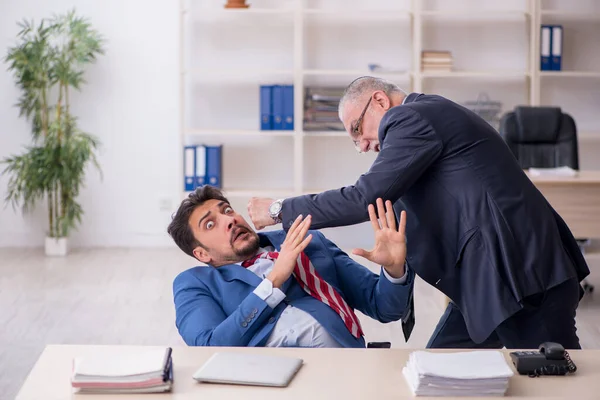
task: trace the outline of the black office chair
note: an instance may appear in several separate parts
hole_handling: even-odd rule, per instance
[[[579,170],[577,131],[575,121],[569,114],[563,113],[560,107],[542,107],[518,106],[514,110],[503,115],[500,121],[500,133],[517,159],[523,169],[534,168],[551,168],[567,166],[575,170]],[[594,286],[584,281],[582,286],[586,292],[593,292]],[[577,239],[583,253],[583,244],[587,242],[587,239]]]
[[[520,106],[502,116],[500,123],[500,133],[514,154],[523,169],[534,168],[550,168],[566,166],[578,171],[579,167],[577,135],[575,122],[571,116],[565,113],[558,107],[536,107]]]

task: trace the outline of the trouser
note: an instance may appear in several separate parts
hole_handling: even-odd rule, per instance
[[[576,311],[580,298],[580,285],[577,279],[570,279],[544,292],[523,298],[524,308],[519,311],[499,325],[491,335],[482,343],[474,343],[469,336],[463,316],[457,306],[451,302],[446,309],[428,343],[426,348],[500,348],[505,347],[509,349],[536,349],[544,342],[557,342],[567,349],[581,349],[576,332],[575,319]]]

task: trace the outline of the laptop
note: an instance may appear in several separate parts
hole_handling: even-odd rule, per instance
[[[218,352],[213,355],[204,365],[193,374],[193,378],[199,382],[218,383],[263,386],[284,387],[288,386],[292,379],[303,364],[303,360],[298,358],[239,352]]]

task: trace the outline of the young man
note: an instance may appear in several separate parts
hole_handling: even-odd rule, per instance
[[[375,233],[375,248],[369,252],[361,249],[354,251],[383,266],[379,276],[354,261],[318,231],[308,231],[312,218],[299,216],[286,233],[282,230],[257,234],[241,216],[234,211],[228,201],[218,189],[207,185],[197,189],[183,201],[168,228],[169,233],[177,245],[187,254],[208,265],[188,269],[175,278],[173,286],[177,328],[187,345],[206,346],[352,347],[365,347],[363,333],[354,308],[383,323],[404,319],[413,311],[409,307],[415,275],[405,266],[406,247],[405,234],[405,213],[401,214],[398,230],[391,203],[384,205],[380,198],[377,202],[378,219],[373,205],[369,205],[368,210]]]

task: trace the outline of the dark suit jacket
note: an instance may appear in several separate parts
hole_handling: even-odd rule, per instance
[[[446,294],[461,309],[471,338],[478,343],[483,342],[501,322],[522,308],[522,299],[529,295],[542,292],[571,278],[582,279],[589,274],[589,269],[572,234],[564,222],[524,173],[501,137],[490,125],[471,111],[441,96],[411,93],[403,104],[390,109],[382,119],[379,129],[380,151],[373,165],[354,185],[317,194],[288,198],[283,203],[283,226],[287,230],[299,214],[312,215],[312,229],[349,225],[368,221],[367,206],[379,197],[407,210],[407,229],[408,263],[420,277]]]

